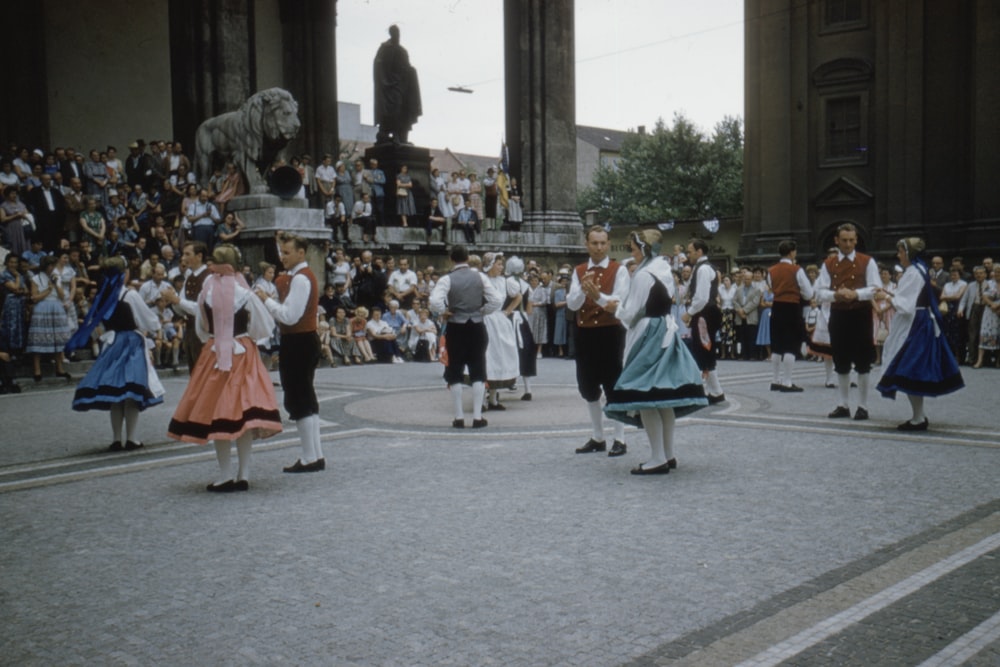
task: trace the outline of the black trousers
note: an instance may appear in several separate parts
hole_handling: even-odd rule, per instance
[[[484,322],[469,321],[464,323],[448,322],[445,335],[448,364],[444,373],[445,382],[449,385],[459,384],[463,381],[464,367],[468,367],[469,377],[472,382],[486,382],[486,353],[488,342],[488,336]]]
[[[599,400],[603,389],[606,398],[612,396],[615,385],[622,371],[625,340],[625,330],[621,325],[600,327],[576,327],[576,373],[579,391],[582,398],[588,402]]]
[[[770,336],[772,353],[781,355],[786,354],[798,354],[801,348],[801,343],[803,339],[803,330],[802,307],[797,303],[775,302],[772,307],[770,323]]]
[[[717,363],[717,344],[716,337],[721,327],[722,319],[721,309],[712,304],[705,306],[702,310],[693,316],[690,322],[690,337],[687,341],[690,350],[700,370],[705,371],[712,371],[716,369]],[[701,332],[703,326],[705,331]]]
[[[859,374],[869,373],[876,354],[874,339],[871,308],[867,307],[855,309],[831,309],[829,329],[835,372],[839,375],[848,374],[853,366]]]
[[[297,420],[319,413],[319,407],[314,388],[314,375],[321,356],[319,336],[314,332],[305,333],[282,333],[280,339],[279,375],[284,394],[284,406],[292,420]]]

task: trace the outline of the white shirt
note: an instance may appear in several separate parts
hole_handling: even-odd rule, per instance
[[[437,313],[445,313],[448,308],[448,296],[450,289],[450,274],[446,274],[438,280],[429,297],[428,303],[431,311]],[[494,287],[490,280],[484,273],[476,272],[483,285],[483,294],[486,302],[480,310],[483,315],[487,315],[497,310],[502,306],[504,299],[503,295]],[[461,263],[454,266],[453,270],[469,266],[465,263]]]
[[[151,279],[144,282],[139,289],[139,295],[144,303],[151,304],[155,302],[161,294],[171,287],[170,283],[166,279],[157,284]]]
[[[865,276],[865,286],[857,290],[858,301],[872,301],[876,289],[882,285],[876,260],[872,258],[868,263]],[[820,274],[816,281],[815,288],[816,295],[819,301],[825,303],[835,301],[835,291],[831,289],[831,277],[826,267],[826,261],[821,266]],[[856,251],[846,256],[838,250],[838,259],[841,261],[846,258],[854,262]]]
[[[185,299],[183,287],[179,296],[180,300],[177,305],[184,314],[190,316],[196,316],[198,308],[197,300],[192,301]],[[203,272],[207,270],[207,265],[203,265],[197,270],[192,272],[190,269],[186,271],[185,286],[187,281],[192,275],[196,276],[200,276]]]
[[[629,291],[630,277],[626,266],[620,264],[615,279],[611,294],[601,294],[597,302],[603,308],[611,298],[616,300],[619,304],[623,302]],[[584,304],[586,297],[581,288],[576,269],[571,274],[571,284],[567,299],[567,307],[571,310],[579,310]],[[588,260],[587,271],[595,267],[608,268],[611,258],[605,257],[602,261],[596,264],[592,260]]]
[[[694,269],[698,274],[695,293],[692,295],[690,304],[687,308],[687,313],[693,315],[699,313],[708,304],[711,291],[711,287],[712,283],[716,278],[717,273],[715,267],[710,264],[707,257],[702,256],[696,263]]]
[[[291,279],[288,296],[281,303],[270,297],[266,300],[265,305],[272,316],[280,323],[290,326],[299,322],[304,314],[311,295],[311,284],[309,280],[301,271],[309,266],[306,262],[301,262],[290,271]]]
[[[390,276],[388,282],[389,286],[394,292],[405,293],[411,288],[415,288],[418,281],[416,274],[413,270],[409,269],[403,271],[397,268]]]

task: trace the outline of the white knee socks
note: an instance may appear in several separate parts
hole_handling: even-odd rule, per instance
[[[722,395],[724,392],[715,370],[708,371],[705,380],[705,389],[708,394],[714,396]]]
[[[665,463],[667,459],[665,453],[663,441],[663,426],[660,416],[659,411],[654,408],[640,410],[643,427],[646,432],[649,442],[651,452],[650,459],[644,464],[644,467],[652,468]]]
[[[787,353],[782,356],[781,363],[784,383],[783,384],[788,387],[792,386],[792,371],[795,361],[795,355],[793,354]]]
[[[824,359],[824,366],[826,374],[825,384],[829,385],[834,383],[834,368],[832,359]]]
[[[312,422],[314,420],[318,422],[318,415],[312,415],[295,421],[300,438],[301,448],[301,454],[300,459],[304,465],[317,461],[314,428]]]
[[[463,393],[462,395],[463,388],[462,384],[454,384],[449,387],[453,401],[455,419],[460,420],[464,419],[463,398]]]
[[[837,374],[838,382],[838,392],[840,401],[839,405],[846,408],[849,408],[850,373],[846,374]]]
[[[219,470],[219,476],[213,484],[219,485],[232,479],[231,470],[231,448],[232,442],[228,440],[215,440],[214,443]]]
[[[135,431],[137,426],[139,415],[139,411],[136,403],[132,400],[127,400],[124,404],[124,414],[126,437],[127,441],[138,442],[135,437]]]
[[[525,393],[530,394],[531,392],[530,378],[521,376],[524,384]]]
[[[237,477],[238,480],[248,480],[249,476],[251,452],[252,440],[252,433],[246,432],[239,437],[236,442],[238,455],[238,463],[239,467]]]
[[[481,381],[472,383],[473,401],[473,419],[478,420],[482,418],[482,405],[485,394],[485,383]]]
[[[122,429],[124,417],[124,406],[120,403],[111,404],[109,411],[111,426],[113,434],[113,442],[122,442]]]
[[[772,353],[770,359],[772,366],[773,375],[772,384],[780,384],[781,356],[776,353]]]
[[[675,413],[673,408],[662,408],[658,410],[663,427],[663,434],[662,432],[665,459],[669,460],[675,458],[673,447],[673,438],[675,422]]]
[[[317,460],[324,458],[321,441],[320,428],[321,427],[320,420],[318,415],[313,415],[312,428],[313,426],[313,441]]]
[[[857,381],[859,392],[858,408],[859,407],[867,409],[867,400],[869,392],[870,380],[870,373],[865,373],[863,374],[859,373],[857,377]]]
[[[602,442],[605,440],[603,432],[603,413],[601,403],[598,399],[598,401],[591,401],[587,402],[588,411],[592,424],[592,438],[597,441]]]

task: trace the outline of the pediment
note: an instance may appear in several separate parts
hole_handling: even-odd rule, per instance
[[[839,177],[822,190],[814,199],[814,206],[824,208],[863,206],[869,206],[873,199],[873,192],[848,177]]]

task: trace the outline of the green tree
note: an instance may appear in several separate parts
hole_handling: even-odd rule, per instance
[[[708,137],[682,115],[677,114],[670,128],[660,119],[650,134],[630,134],[623,143],[621,158],[615,166],[602,167],[596,172],[593,185],[584,189],[578,197],[578,206],[581,213],[588,210],[599,210],[598,219],[616,224],[652,223],[668,220],[742,215],[742,162],[743,146],[742,123],[738,118],[727,117],[718,123],[712,136]]]

